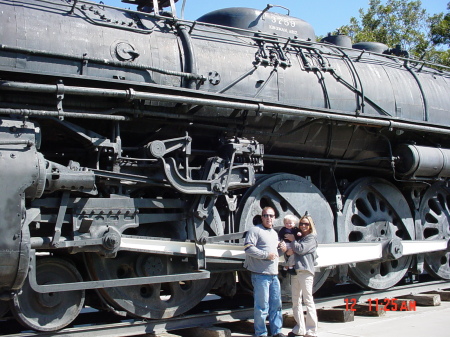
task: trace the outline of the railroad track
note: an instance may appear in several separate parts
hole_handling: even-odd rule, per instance
[[[159,334],[172,331],[198,327],[206,327],[221,324],[241,321],[253,318],[252,300],[250,296],[243,296],[236,299],[230,300],[216,299],[204,300],[192,313],[175,318],[146,321],[119,317],[101,312],[86,310],[75,323],[73,327],[54,332],[47,332],[21,331],[15,324],[14,320],[4,317],[0,322],[0,336],[11,337],[37,337],[52,336],[77,337],[136,336],[152,334]],[[346,311],[350,310],[353,302],[362,303],[370,300],[401,297],[413,294],[418,294],[450,288],[450,281],[440,280],[419,282],[397,286],[384,291],[360,290],[351,285],[337,286],[335,291],[344,293],[330,296],[317,297],[315,300],[317,308],[321,310],[339,307],[344,309],[347,304]],[[291,303],[284,303],[284,312],[289,315],[291,311]],[[87,316],[91,321],[87,323]]]

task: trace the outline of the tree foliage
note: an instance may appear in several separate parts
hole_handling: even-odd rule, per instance
[[[427,60],[445,65],[450,66],[450,53],[448,49],[450,45],[450,13],[446,14],[442,13],[431,15],[423,8],[421,1],[395,0],[387,0],[383,5],[381,0],[370,0],[368,10],[359,9],[359,19],[352,17],[348,25],[341,26],[338,30],[339,33],[349,35],[352,39],[354,43],[361,42],[381,42],[392,48],[399,45],[408,52],[411,57]],[[450,1],[446,7],[450,10]]]
[[[444,17],[444,13],[437,14],[431,17],[432,22],[431,27],[431,35],[433,43],[437,45],[444,44],[450,46],[450,11]],[[450,1],[447,5],[447,10],[450,10]]]

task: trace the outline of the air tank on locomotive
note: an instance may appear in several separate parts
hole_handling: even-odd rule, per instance
[[[209,290],[228,297],[236,293],[235,271],[239,271],[241,288],[250,284],[239,258],[230,257],[228,252],[241,249],[242,234],[257,221],[262,207],[271,205],[276,211],[278,227],[284,215],[310,213],[318,225],[319,243],[355,246],[348,261],[359,256],[357,243],[382,243],[382,255],[378,258],[339,267],[324,264],[315,275],[316,290],[331,276],[338,281],[352,281],[366,288],[383,289],[395,285],[410,269],[419,274],[425,267],[433,276],[450,279],[449,257],[441,242],[449,239],[449,202],[450,150],[448,114],[450,107],[449,71],[408,57],[398,48],[391,49],[374,43],[351,45],[347,37],[329,37],[317,44],[311,24],[286,14],[273,13],[271,4],[264,9],[231,8],[214,11],[193,22],[178,19],[173,1],[127,1],[138,5],[139,11],[130,11],[84,1],[22,0],[1,3],[0,80],[1,106],[0,153],[2,193],[0,225],[4,234],[0,240],[2,300],[8,300],[15,317],[28,328],[46,331],[57,330],[73,322],[86,301],[95,307],[146,319],[168,317],[184,313],[199,302]],[[433,248],[417,248],[425,241],[437,243]],[[95,296],[86,289],[97,289]]]

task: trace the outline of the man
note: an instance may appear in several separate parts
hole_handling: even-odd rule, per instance
[[[246,255],[244,267],[251,271],[251,278],[254,291],[254,318],[255,336],[259,337],[268,336],[265,320],[269,316],[270,329],[273,337],[286,337],[281,331],[283,322],[282,317],[282,308],[280,284],[278,277],[278,270],[279,256],[278,247],[279,245],[277,232],[273,228],[273,223],[275,219],[275,212],[273,208],[269,207],[265,207],[262,211],[262,224],[251,227],[247,233],[245,241],[245,251]],[[283,241],[279,247],[282,252],[286,251],[286,247]]]

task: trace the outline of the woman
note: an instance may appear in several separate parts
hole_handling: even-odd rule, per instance
[[[291,276],[291,282],[293,309],[293,313],[297,324],[288,335],[290,337],[301,335],[305,337],[310,337],[317,336],[318,321],[313,296],[313,282],[315,270],[315,262],[317,245],[317,234],[313,219],[307,213],[299,220],[299,229],[302,237],[297,241],[293,234],[288,234],[284,237],[289,240],[294,241],[294,248],[287,250],[286,254],[289,255],[295,254],[295,267],[297,274]],[[302,307],[302,298],[307,310],[306,319],[306,325]]]

